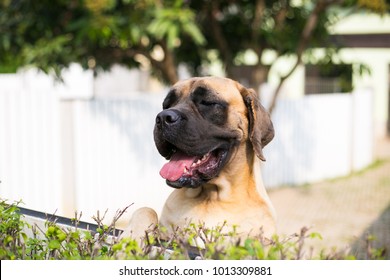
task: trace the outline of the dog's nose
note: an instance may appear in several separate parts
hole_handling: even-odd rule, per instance
[[[164,125],[168,125],[168,126],[176,124],[180,119],[180,115],[174,110],[164,110],[157,115],[156,120],[156,125],[160,127],[164,124]]]

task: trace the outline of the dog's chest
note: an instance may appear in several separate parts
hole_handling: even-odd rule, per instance
[[[231,226],[238,226],[243,229],[246,228],[252,228],[256,222],[260,221],[264,215],[263,210],[253,205],[250,201],[228,202],[224,202],[212,199],[212,196],[207,199],[209,200],[193,198],[174,196],[167,200],[162,213],[160,221],[161,224],[166,227],[170,227],[173,225],[181,227],[186,227],[192,223],[196,225],[203,225],[208,228],[215,228],[227,224]]]

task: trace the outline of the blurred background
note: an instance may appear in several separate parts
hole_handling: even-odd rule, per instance
[[[91,217],[108,209],[107,221],[119,210],[134,203],[122,220],[123,225],[134,210],[147,205],[159,211],[171,190],[158,173],[164,162],[155,148],[152,134],[155,116],[162,108],[161,104],[169,86],[179,80],[193,76],[217,75],[229,77],[257,90],[263,104],[271,111],[277,137],[265,148],[266,161],[262,170],[265,183],[271,194],[279,189],[300,189],[332,179],[349,176],[388,159],[390,127],[390,21],[388,1],[380,0],[321,0],[317,1],[295,0],[196,1],[186,0],[163,1],[140,0],[58,0],[52,1],[0,0],[0,198],[12,201],[21,199],[28,208],[74,218],[74,211],[83,212],[82,220],[91,221]],[[390,181],[385,179],[384,191],[380,196],[385,199],[379,213],[390,204]],[[281,201],[276,208],[282,208],[286,203]],[[292,194],[285,194],[284,199],[293,198]]]

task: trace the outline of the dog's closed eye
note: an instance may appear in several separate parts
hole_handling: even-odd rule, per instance
[[[226,104],[218,101],[206,100],[201,100],[199,103],[200,105],[208,107],[225,108],[226,108]]]

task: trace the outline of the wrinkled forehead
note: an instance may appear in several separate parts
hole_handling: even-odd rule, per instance
[[[203,77],[201,78],[193,78],[181,81],[177,83],[171,88],[171,92],[174,92],[179,99],[188,97],[195,92],[198,88],[202,88],[208,90],[210,94],[214,94],[220,98],[233,103],[235,98],[238,101],[242,100],[239,88],[243,87],[236,82],[230,79],[217,77]]]

